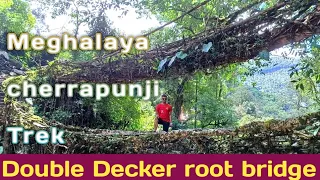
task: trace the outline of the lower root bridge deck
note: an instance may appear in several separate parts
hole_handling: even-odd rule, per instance
[[[320,114],[310,114],[310,115],[294,119],[282,120],[284,121],[275,120],[264,122],[255,122],[236,129],[189,130],[178,130],[167,133],[117,131],[83,128],[67,126],[57,123],[49,124],[52,126],[67,130],[65,134],[66,145],[50,145],[42,146],[37,144],[25,145],[16,145],[17,153],[40,153],[49,154],[53,153],[74,154],[88,153],[97,154],[169,154],[187,154],[191,153],[200,154],[234,154],[242,154],[246,153],[253,154],[271,154],[320,153],[320,141],[318,136],[313,136],[306,133],[303,130],[307,123],[320,119]]]

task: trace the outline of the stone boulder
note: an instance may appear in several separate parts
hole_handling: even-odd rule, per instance
[[[19,75],[23,75],[25,74],[20,63],[12,60],[10,60],[8,53],[4,51],[0,51],[0,87],[2,86],[2,83],[7,77],[12,76]],[[1,91],[2,88],[0,88],[0,108],[4,105],[4,92]]]

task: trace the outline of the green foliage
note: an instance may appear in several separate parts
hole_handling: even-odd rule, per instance
[[[289,64],[290,62],[295,63],[300,61],[297,60],[293,62],[289,59],[279,58],[273,57],[273,60],[268,68],[265,69],[263,74],[258,73],[253,76],[246,77],[245,85],[236,88],[235,92],[230,94],[227,98],[232,100],[237,115],[239,119],[243,118],[253,120],[254,118],[258,121],[270,118],[279,119],[286,119],[304,115],[304,114],[316,111],[316,107],[313,107],[313,103],[312,99],[300,94],[295,89],[290,82],[290,78],[288,74]],[[274,63],[278,64],[275,68],[272,64]],[[250,122],[252,121],[246,120],[244,122]]]
[[[56,109],[51,115],[50,118],[51,120],[55,120],[61,122],[63,122],[68,119],[72,118],[72,113],[68,111],[63,110],[62,108],[60,108]]]
[[[310,120],[307,120],[307,124],[303,129],[299,130],[302,131],[304,134],[305,135],[310,138],[312,137],[316,137],[320,135],[320,131],[319,133],[320,127],[320,123],[319,119],[315,118],[314,118]]]
[[[241,125],[255,121],[262,121],[270,118],[279,119],[285,119],[297,115],[297,112],[299,112],[297,104],[298,100],[294,99],[292,95],[287,95],[291,92],[287,91],[283,91],[287,94],[278,95],[277,93],[273,93],[269,92],[269,93],[259,91],[257,88],[245,86],[236,88],[235,92],[229,95],[228,99],[230,99],[236,112],[237,117],[240,119],[239,124]]]
[[[244,8],[250,4],[258,2],[258,0],[248,1],[229,0],[227,1],[218,0],[214,0],[209,2],[205,5],[190,13],[189,13],[180,20],[176,21],[169,29],[175,34],[179,34],[181,39],[183,34],[186,37],[202,32],[206,29],[212,27],[218,27],[223,25],[227,19],[226,18],[237,10],[243,8]],[[143,0],[138,3],[134,4],[139,11],[138,12],[142,15],[150,14],[150,12],[156,16],[158,20],[168,22],[184,14],[189,10],[193,8],[199,4],[204,1],[186,0],[164,0],[160,2],[156,0]],[[259,11],[260,11],[273,5],[279,1],[275,0],[271,0],[264,4],[259,3],[254,7]],[[166,35],[161,37],[167,37]],[[170,30],[165,30],[169,32]],[[259,6],[261,7],[259,10]]]
[[[23,32],[27,32],[31,30],[34,26],[36,21],[34,17],[31,13],[28,3],[22,0],[7,0],[9,1],[5,1],[4,5],[2,0],[0,7],[0,32],[1,34],[5,32],[13,32],[18,34]]]
[[[56,60],[72,60],[72,52],[68,51],[62,51],[57,55]]]
[[[169,27],[167,27],[161,30],[151,34],[149,38],[151,47],[151,49],[153,49],[159,46],[161,46],[167,43],[173,42],[180,39],[179,38],[179,37],[176,35],[181,33],[182,32],[178,29],[173,28]],[[143,31],[143,34],[145,34],[154,29],[152,28],[147,31]]]
[[[236,125],[237,120],[233,110],[231,109],[232,105],[228,101],[218,100],[211,97],[215,97],[210,92],[202,92],[202,98],[198,101],[197,106],[197,112],[198,114],[197,119],[199,119],[201,129],[202,128],[211,127],[211,128],[222,127],[228,127]]]
[[[263,117],[260,118],[249,114],[245,114],[247,115],[242,116],[238,123],[239,123],[239,126],[243,126],[247,124],[249,124],[255,122],[264,122],[270,120],[274,119],[273,118]]]
[[[130,97],[117,98],[115,97],[110,97],[96,103],[96,112],[99,113],[100,117],[104,119],[104,123],[103,121],[101,125],[103,128],[112,129],[123,129],[127,130],[140,129],[142,128],[143,124],[139,122],[142,113],[141,111],[141,107],[140,103],[134,98]]]
[[[312,53],[310,57],[307,57],[301,60],[301,62],[294,67],[292,67],[291,71],[290,76],[292,80],[291,81],[294,85],[296,89],[300,91],[303,94],[311,97],[316,101],[319,106],[320,104],[320,92],[318,88],[318,87],[320,83],[320,48],[313,48],[311,53]]]
[[[2,1],[0,5],[0,11],[1,11],[8,8],[13,5],[13,1],[11,0],[4,0],[6,1]]]
[[[236,76],[234,76],[235,72],[239,66],[229,65],[231,66],[223,68],[210,72],[211,74],[198,73],[187,81],[181,89],[179,79],[169,79],[161,83],[161,86],[165,89],[163,90],[172,96],[168,98],[170,102],[175,108],[181,108],[177,105],[181,100],[182,102],[183,113],[179,115],[175,114],[173,121],[173,129],[188,128],[193,128],[196,123],[196,127],[205,128],[210,128],[232,126],[236,124],[236,118],[230,102],[224,98],[226,94],[233,90],[234,87],[238,85],[238,81]],[[179,124],[177,117],[182,115],[184,124]]]
[[[0,2],[0,50],[5,50],[6,48],[6,37],[7,33],[15,33],[19,35],[19,34],[27,32],[30,32],[35,25],[36,21],[35,17],[31,14],[31,11],[27,2],[23,0],[5,0]],[[13,55],[19,55],[24,54],[24,51],[14,51]]]

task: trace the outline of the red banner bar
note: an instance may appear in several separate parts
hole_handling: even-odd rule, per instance
[[[13,179],[17,180],[25,178],[34,179],[55,179],[59,178],[64,179],[84,179],[88,180],[95,179],[131,179],[135,178],[146,179],[170,178],[175,179],[235,179],[239,180],[244,179],[277,179],[281,180],[320,179],[316,169],[320,166],[320,155],[88,155],[85,154],[81,155],[0,155],[1,165],[1,179]]]

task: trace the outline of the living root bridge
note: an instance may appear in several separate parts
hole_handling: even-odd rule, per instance
[[[101,153],[106,154],[196,154],[253,154],[276,154],[305,153],[307,154],[320,153],[320,141],[319,136],[311,136],[305,135],[301,129],[306,126],[308,121],[320,121],[320,115],[316,113],[310,115],[294,119],[290,119],[282,121],[276,120],[265,122],[255,122],[234,130],[223,129],[203,130],[180,130],[171,132],[167,134],[163,133],[119,131],[112,131],[100,129],[93,129],[67,126],[57,123],[52,123],[49,125],[66,130],[64,138],[66,142],[65,146],[39,146],[36,144],[24,145],[29,147],[29,153],[39,153],[50,154],[54,153],[73,154],[77,154],[88,153],[97,154]],[[16,147],[17,150],[23,147]]]
[[[78,63],[61,62],[56,65],[62,66],[65,71],[56,71],[55,74],[57,81],[68,82],[77,82],[81,81],[117,83],[118,82],[131,82],[148,79],[159,79],[170,76],[175,77],[195,72],[197,70],[203,70],[237,62],[243,62],[256,57],[263,50],[271,51],[294,42],[300,42],[310,37],[315,34],[320,34],[320,4],[318,0],[304,1],[293,0],[282,2],[268,9],[239,22],[232,22],[199,34],[194,37],[185,39],[168,44],[163,47],[154,49],[138,55],[122,56],[106,55],[94,62]],[[212,47],[206,52],[202,51],[203,44],[212,43]],[[155,67],[159,65],[162,60],[162,67],[159,74]],[[182,60],[181,53],[185,56]],[[168,63],[174,58],[173,63]],[[283,17],[291,17],[287,20]],[[306,13],[308,9],[312,12]],[[65,70],[70,70],[71,74]],[[77,69],[74,73],[71,71]]]

